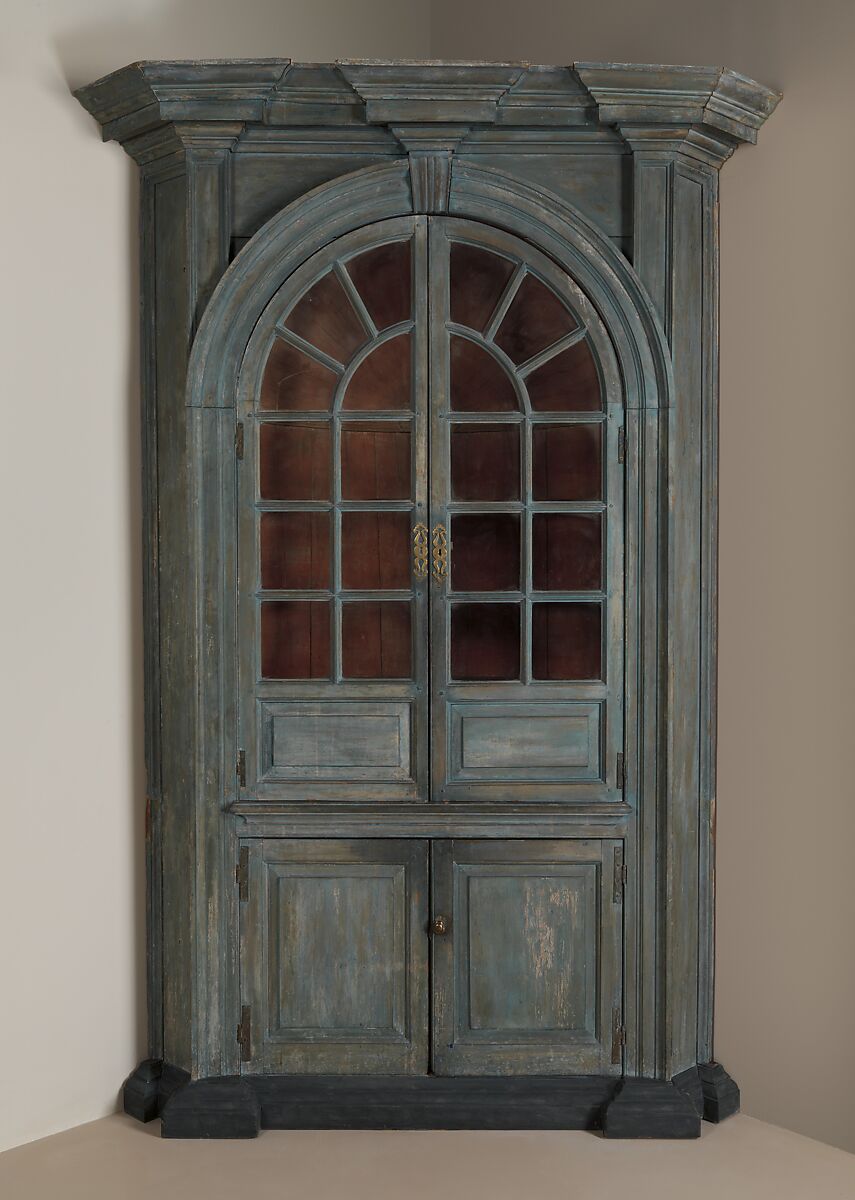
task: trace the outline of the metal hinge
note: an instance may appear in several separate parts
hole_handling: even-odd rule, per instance
[[[623,752],[618,752],[616,758],[616,786],[619,790],[623,790],[625,783],[625,775],[624,756]]]
[[[249,849],[245,847],[240,850],[239,860],[235,869],[235,875],[236,881],[239,891],[239,900],[243,902],[247,901],[249,896]]]
[[[620,1008],[614,1007],[613,1013],[611,1060],[612,1064],[618,1064],[621,1060],[622,1050],[626,1043],[626,1030],[622,1022],[622,1016]]]
[[[628,870],[627,865],[624,860],[624,855],[623,846],[615,847],[614,854],[613,877],[613,901],[616,903],[621,903],[623,899],[623,893],[627,883],[628,877]]]
[[[235,449],[235,455],[238,460],[243,460],[244,456],[244,425],[242,421],[237,421],[235,429],[234,443]]]
[[[618,430],[618,444],[617,448],[618,458],[618,464],[625,464],[626,447],[625,428],[621,425]]]
[[[236,771],[237,778],[240,786],[245,788],[246,782],[246,755],[244,749],[239,749],[237,754]]]
[[[241,1011],[241,1021],[237,1028],[236,1035],[236,1039],[240,1047],[240,1062],[246,1062],[251,1060],[251,1007],[248,1005],[243,1005]]]

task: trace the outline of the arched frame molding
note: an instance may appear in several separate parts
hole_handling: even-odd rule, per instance
[[[536,246],[570,275],[594,306],[609,335],[620,372],[626,436],[626,536],[625,797],[631,816],[605,819],[569,812],[556,819],[555,835],[624,836],[631,873],[626,899],[625,981],[626,1073],[661,1077],[668,1074],[667,1011],[655,1001],[664,989],[667,903],[662,865],[664,851],[697,855],[697,841],[681,846],[681,821],[661,802],[666,770],[655,741],[667,695],[664,626],[667,591],[667,460],[674,391],[669,346],[653,305],[630,263],[590,221],[565,201],[497,171],[454,160],[451,173],[447,214],[498,227]],[[230,885],[240,832],[265,829],[263,816],[229,811],[237,795],[225,764],[237,749],[234,737],[235,662],[217,649],[235,645],[235,563],[227,532],[235,526],[236,484],[224,467],[234,434],[235,407],[244,355],[261,314],[287,278],[321,248],[360,227],[414,212],[409,162],[401,159],[335,179],[287,206],[252,237],[221,278],[204,313],[189,358],[186,395],[191,435],[199,440],[200,453],[192,459],[190,538],[199,540],[191,561],[204,564],[195,582],[195,621],[199,675],[197,723],[200,761],[196,798],[198,819],[207,832],[198,854],[197,885],[220,898],[197,912],[196,963],[200,992],[196,1007],[200,1033],[195,1062],[199,1076],[239,1070],[235,1047],[220,1041],[217,1030],[232,1028],[239,1009],[238,913]],[[289,816],[286,836],[311,835],[311,816]],[[212,808],[210,779],[221,780],[219,803]],[[355,815],[341,832],[365,832]],[[207,1015],[219,1006],[222,1020]],[[231,962],[224,979],[221,963]]]
[[[243,354],[259,315],[286,278],[322,246],[366,224],[414,212],[408,162],[403,159],[346,175],[317,188],[278,213],[253,236],[221,278],[206,309],[193,344],[188,367],[187,400],[189,406],[232,408]],[[666,338],[653,304],[628,261],[583,214],[555,194],[548,194],[504,173],[455,161],[451,176],[448,213],[504,228],[545,252],[572,276],[596,307],[613,340],[622,373],[626,409],[670,408],[673,396],[671,361]]]

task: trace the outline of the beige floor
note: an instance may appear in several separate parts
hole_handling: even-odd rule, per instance
[[[169,1142],[158,1138],[159,1122],[144,1127],[119,1114],[0,1154],[0,1198],[9,1200],[150,1200],[154,1197],[181,1200],[417,1200],[552,1200],[628,1200],[707,1200],[855,1200],[855,1156],[741,1115],[716,1128],[705,1125],[701,1142],[608,1142],[592,1134],[544,1132],[264,1132],[256,1142]]]

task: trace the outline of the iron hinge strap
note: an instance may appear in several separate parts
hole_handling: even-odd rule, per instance
[[[619,752],[616,757],[616,785],[619,790],[623,790],[625,783],[625,773],[624,756],[623,752]]]
[[[244,423],[238,420],[235,427],[234,443],[236,459],[243,460],[244,456]]]
[[[236,774],[240,787],[245,787],[246,783],[246,754],[244,749],[238,749],[236,765]]]
[[[241,1007],[241,1021],[237,1028],[237,1034],[236,1039],[240,1047],[240,1062],[246,1062],[251,1060],[251,1008],[248,1004]]]
[[[624,853],[623,846],[617,846],[614,851],[613,878],[613,901],[616,903],[621,903],[623,899],[623,894],[628,878],[628,870],[626,862],[624,860]]]
[[[622,1049],[626,1046],[626,1030],[623,1024],[621,1008],[615,1007],[613,1011],[612,1034],[611,1059],[612,1064],[616,1064],[620,1062]]]
[[[624,426],[620,426],[618,430],[618,443],[617,447],[618,461],[619,464],[624,464],[626,455],[626,439]]]
[[[249,897],[249,850],[246,846],[240,849],[239,860],[235,869],[235,875],[236,881],[239,891],[239,900],[243,902],[247,901]]]

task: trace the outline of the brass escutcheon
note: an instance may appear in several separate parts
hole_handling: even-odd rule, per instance
[[[413,574],[418,579],[426,578],[428,571],[428,527],[422,523],[414,525],[413,534]]]
[[[432,541],[433,551],[433,578],[439,584],[443,583],[448,573],[448,551],[447,536],[445,528],[442,524],[437,524],[434,528]]]

